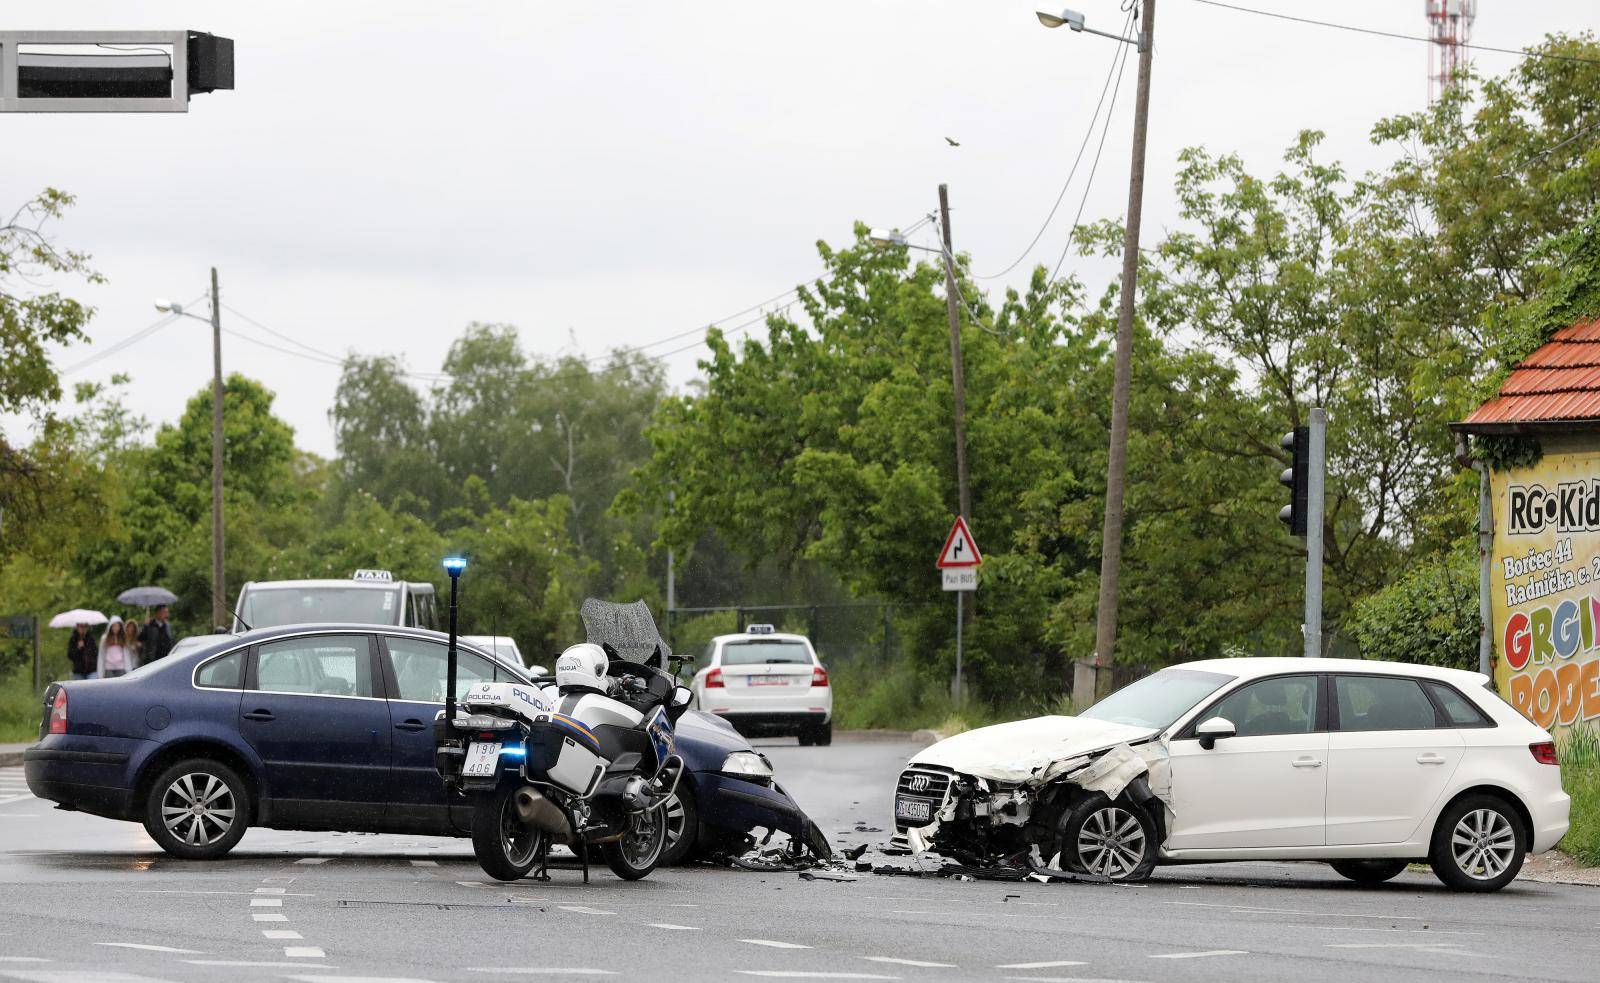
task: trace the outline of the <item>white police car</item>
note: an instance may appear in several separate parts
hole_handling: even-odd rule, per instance
[[[828,674],[806,636],[776,632],[771,624],[751,624],[744,633],[718,636],[710,641],[691,684],[698,708],[724,718],[745,736],[796,735],[802,745],[831,744],[833,700]]]

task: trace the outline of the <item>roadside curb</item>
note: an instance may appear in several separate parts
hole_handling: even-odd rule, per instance
[[[0,750],[0,767],[6,767],[17,766],[23,764],[24,758],[23,749],[20,747],[14,750],[10,749]]]
[[[940,738],[933,731],[923,730],[914,731],[870,729],[866,730],[836,730],[832,738],[837,742],[877,743],[906,742],[924,744],[932,744]]]

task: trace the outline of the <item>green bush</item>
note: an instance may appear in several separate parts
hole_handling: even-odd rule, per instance
[[[0,675],[0,743],[31,742],[37,738],[41,712],[40,697],[33,688],[32,667],[28,665]]]
[[[1478,667],[1478,644],[1481,621],[1478,612],[1476,551],[1463,548],[1448,556],[1427,560],[1388,586],[1356,602],[1343,628],[1354,639],[1363,657],[1474,670]]]

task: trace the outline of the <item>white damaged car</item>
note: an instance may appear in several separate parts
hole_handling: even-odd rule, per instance
[[[1446,886],[1469,891],[1496,891],[1515,877],[1527,852],[1551,849],[1567,830],[1569,809],[1551,736],[1501,701],[1481,674],[1420,665],[1336,659],[1247,658],[1195,662],[1163,670],[1130,685],[1077,716],[1045,716],[964,732],[915,754],[897,780],[895,826],[914,852],[938,854],[966,865],[1097,875],[1120,881],[1144,880],[1158,863],[1260,859],[1327,860],[1340,875],[1365,884],[1395,877],[1410,862],[1428,862]]]

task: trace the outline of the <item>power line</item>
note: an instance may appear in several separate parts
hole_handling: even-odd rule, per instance
[[[1109,65],[1101,92],[1075,158],[1055,200],[1040,227],[1030,242],[1012,263],[996,273],[984,275],[973,275],[975,279],[984,280],[996,279],[1006,275],[1024,260],[1032,251],[1046,232],[1062,202],[1067,191],[1077,172],[1093,134],[1113,78],[1124,55],[1123,45],[1118,47]],[[1125,35],[1135,19],[1131,8],[1123,30]]]
[[[1104,149],[1121,83],[1127,60],[1128,45],[1120,45],[1120,59],[1111,96],[1111,101],[1102,126],[1101,136],[1084,188],[1082,196],[1066,241],[1056,264],[1050,275],[1050,281],[1054,282],[1070,250],[1080,225]]]
[[[1216,0],[1191,0],[1195,3],[1273,18],[1369,35],[1432,44],[1436,42],[1431,38],[1314,19],[1278,12],[1240,6]],[[1460,43],[1460,47],[1497,53],[1518,55],[1522,57],[1596,64],[1600,59],[1546,52],[1540,52],[1468,43]]]
[[[169,313],[151,324],[130,334],[103,350],[61,370],[62,375],[73,374],[114,355],[153,335],[172,323],[180,316],[175,313]],[[203,298],[203,294],[187,303],[192,304]]]
[[[291,336],[278,331],[227,304],[221,304],[222,308],[250,324],[272,335],[297,346],[323,358],[336,360],[342,364],[345,359],[341,356],[327,352],[306,344]]]

